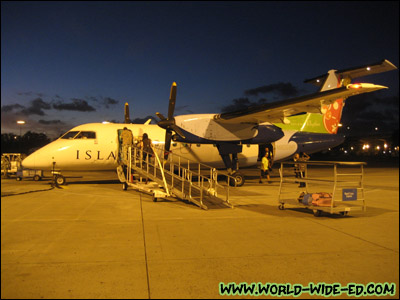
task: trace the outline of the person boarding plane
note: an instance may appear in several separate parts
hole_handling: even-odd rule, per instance
[[[244,177],[239,171],[239,166],[245,167],[256,165],[258,159],[264,156],[266,145],[272,152],[272,160],[276,162],[291,158],[295,153],[304,152],[310,154],[339,145],[344,141],[343,137],[336,134],[345,102],[348,97],[387,88],[384,86],[367,83],[351,83],[352,79],[378,73],[398,69],[386,59],[374,64],[343,70],[330,70],[327,74],[305,81],[316,85],[321,88],[317,93],[252,107],[244,110],[218,114],[195,114],[174,116],[177,87],[176,83],[172,83],[167,118],[160,113],[156,113],[160,120],[157,124],[127,124],[129,118],[125,117],[127,123],[115,124],[90,123],[75,127],[54,141],[28,156],[22,163],[23,167],[31,169],[76,171],[97,170],[116,170],[119,164],[120,148],[120,136],[123,128],[127,127],[132,133],[135,140],[147,133],[154,144],[164,144],[165,156],[171,151],[186,158],[219,168],[225,167],[231,175],[235,177],[238,187],[244,183]],[[60,174],[57,180],[59,184],[64,183],[65,179]]]

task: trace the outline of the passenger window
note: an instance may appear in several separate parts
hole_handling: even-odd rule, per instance
[[[60,138],[63,139],[72,139],[80,132],[78,131],[70,131],[66,133]]]
[[[74,138],[77,139],[95,139],[96,137],[96,133],[91,131],[82,131]]]

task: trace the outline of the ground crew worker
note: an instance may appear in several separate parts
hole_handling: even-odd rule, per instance
[[[128,150],[129,152],[129,147],[132,147],[133,137],[131,130],[127,129],[127,127],[124,127],[122,133],[121,132],[122,148],[122,160],[125,165],[127,165],[129,162],[129,155]]]
[[[143,151],[143,159],[145,162],[147,155],[148,153],[149,155],[149,159],[152,157],[153,151],[151,147],[152,143],[151,139],[149,139],[147,133],[144,133],[142,139],[140,147]]]
[[[300,164],[294,164],[294,169],[296,178],[304,178],[305,176],[305,168],[306,168],[305,164],[298,163]],[[311,158],[305,152],[301,152],[301,157],[299,153],[294,154],[293,161],[296,162],[305,162],[309,160]],[[306,187],[305,182],[300,182],[299,188],[300,187]]]
[[[270,149],[266,148],[266,152],[263,158],[262,157],[261,166],[260,178],[259,183],[262,183],[262,177],[266,176],[269,184],[270,182],[271,184],[269,172],[270,167],[269,154],[269,150]]]

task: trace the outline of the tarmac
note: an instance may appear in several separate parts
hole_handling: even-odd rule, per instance
[[[244,187],[230,188],[230,201],[234,208],[202,210],[193,204],[178,200],[160,200],[154,203],[151,196],[130,189],[123,191],[115,173],[102,173],[72,174],[64,187],[52,187],[48,178],[41,181],[1,179],[1,298],[173,298],[256,298],[250,295],[220,295],[220,283],[272,283],[281,284],[338,283],[344,286],[348,284],[388,283],[395,284],[395,295],[386,295],[379,298],[399,298],[399,170],[397,165],[390,168],[365,168],[364,189],[367,208],[365,212],[355,211],[344,216],[325,214],[317,218],[308,210],[289,206],[284,210],[278,210],[279,176],[277,169],[272,174],[272,183],[259,184],[258,171],[250,169],[242,170],[248,177]],[[326,298],[321,295],[311,295],[305,292],[297,298]],[[322,177],[327,170],[321,168],[314,171]],[[334,298],[350,298],[344,293]],[[279,298],[276,294],[259,298]]]

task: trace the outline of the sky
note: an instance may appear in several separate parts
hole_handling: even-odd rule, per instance
[[[175,115],[195,113],[218,113],[246,99],[252,103],[274,101],[315,92],[317,88],[302,81],[325,73],[331,69],[344,69],[376,62],[386,59],[399,67],[399,5],[397,1],[330,2],[225,2],[125,2],[111,1],[69,2],[1,1],[1,133],[42,132],[53,138],[82,123],[109,121],[123,122],[124,103],[129,102],[131,119],[142,119],[157,112],[167,114],[169,93],[172,82],[178,82]],[[383,106],[388,112],[398,111],[399,77],[397,70],[363,78],[362,82],[368,82],[389,86],[388,90],[376,92],[369,108],[380,107],[383,118],[397,118],[384,113]],[[16,120],[26,120],[26,125],[17,125]],[[378,105],[381,98],[384,105]]]

